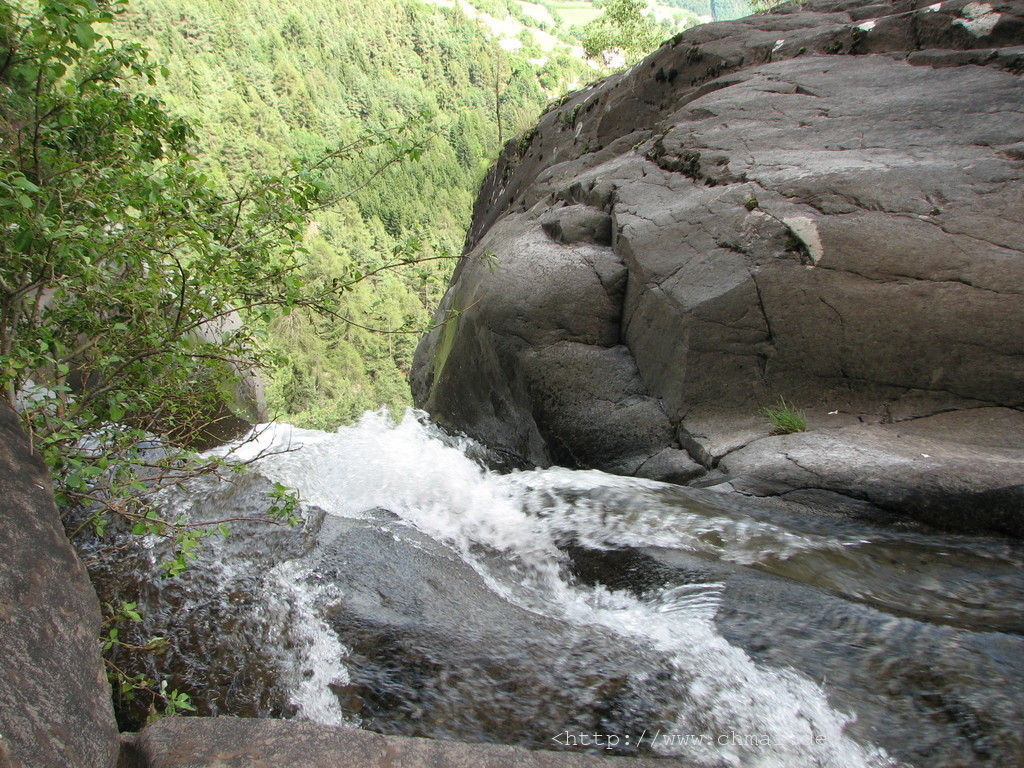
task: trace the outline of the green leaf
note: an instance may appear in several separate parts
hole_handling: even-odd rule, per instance
[[[79,22],[74,25],[74,35],[81,47],[86,49],[91,48],[99,36],[92,27],[91,24]]]
[[[10,180],[11,184],[16,187],[32,193],[37,193],[41,191],[40,188],[23,176],[16,176]]]

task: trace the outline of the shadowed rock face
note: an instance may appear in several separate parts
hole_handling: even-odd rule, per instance
[[[98,601],[84,568],[66,538],[56,510],[48,472],[32,449],[13,411],[0,404],[0,634],[3,659],[0,675],[0,767],[79,766],[83,768],[112,768],[117,759],[119,745],[110,696],[99,651],[100,614]]]
[[[561,463],[686,482],[769,431],[758,410],[782,397],[806,409],[813,431],[836,431],[833,442],[846,442],[845,428],[903,422],[953,410],[1024,409],[1024,296],[1024,2],[991,4],[954,0],[938,4],[818,2],[733,22],[705,25],[676,37],[634,68],[578,93],[544,115],[534,132],[509,145],[482,188],[463,260],[437,317],[448,321],[421,341],[412,377],[415,399],[443,425],[463,431],[526,464]],[[1020,505],[1023,440],[998,447],[1009,476],[981,486],[1011,489],[1010,506]],[[815,485],[873,501],[880,499],[845,481]],[[749,493],[786,492],[742,482],[731,487]],[[954,452],[961,436],[944,435],[942,449]],[[995,523],[994,529],[1021,532],[1022,525]],[[499,265],[493,270],[480,257],[493,254]]]

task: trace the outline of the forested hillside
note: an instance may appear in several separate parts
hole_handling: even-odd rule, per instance
[[[603,74],[579,57],[581,27],[572,12],[594,7],[588,3],[522,3],[517,0],[475,0],[471,3],[415,0],[308,1],[206,0],[133,0],[114,34],[134,39],[167,64],[168,76],[152,89],[170,110],[198,127],[200,160],[216,184],[242,185],[249,174],[277,174],[297,160],[313,162],[343,147],[353,147],[346,157],[331,162],[323,180],[338,203],[317,210],[306,231],[307,263],[303,280],[313,285],[352,280],[396,261],[418,262],[400,270],[384,270],[352,286],[343,316],[318,321],[296,312],[269,323],[266,343],[281,356],[265,377],[271,417],[322,428],[334,427],[383,404],[397,410],[410,402],[406,378],[416,340],[427,324],[459,251],[479,182],[502,144],[533,125],[548,101]],[[689,18],[664,21],[652,41],[672,33],[674,24],[693,24],[707,0],[694,0]],[[412,149],[417,160],[391,163],[396,151]]]
[[[436,259],[400,270],[382,272],[352,287],[343,316],[318,325],[300,312],[275,320],[268,329],[268,341],[283,357],[267,380],[272,416],[311,426],[332,427],[382,403],[398,409],[409,401],[405,376],[418,334],[394,332],[422,329],[441,293],[454,256],[459,253],[477,185],[500,144],[533,123],[547,101],[535,67],[498,47],[464,11],[407,0],[365,0],[361,2],[221,0],[134,0],[121,34],[133,36],[167,63],[169,76],[155,88],[170,110],[198,126],[201,156],[215,181],[238,184],[250,173],[277,173],[295,158],[313,160],[376,131],[405,144],[422,143],[420,159],[382,167],[393,146],[356,151],[327,174],[326,183],[346,200],[316,213],[307,230],[308,265],[303,279],[310,283],[352,278],[398,259]],[[584,63],[562,56],[543,67],[546,86],[562,90],[588,72]]]

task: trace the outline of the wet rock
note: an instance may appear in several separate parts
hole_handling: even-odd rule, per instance
[[[574,626],[497,597],[485,578],[454,550],[411,527],[386,510],[373,509],[357,520],[307,512],[305,529],[271,531],[254,525],[208,547],[203,557],[176,579],[160,579],[144,557],[121,560],[100,582],[113,600],[122,598],[118,588],[143,582],[129,595],[138,602],[144,620],[126,639],[138,645],[154,634],[169,639],[165,654],[113,660],[124,668],[137,668],[190,694],[199,715],[256,718],[298,717],[333,723],[359,722],[363,727],[390,735],[511,744],[533,749],[559,749],[552,739],[560,731],[640,735],[646,728],[668,728],[685,685],[659,673],[671,665],[667,656],[599,628]],[[252,476],[195,499],[190,519],[221,514],[226,504],[241,511],[266,502],[261,479]],[[522,578],[523,574],[496,552],[481,561],[481,570],[500,578]],[[123,721],[142,728],[146,706],[120,711]],[[624,742],[606,754],[635,754],[638,746]]]
[[[245,717],[284,717],[296,715],[288,694],[293,666],[304,664],[302,652],[310,643],[296,614],[303,610],[288,589],[289,564],[300,559],[314,547],[325,513],[312,505],[303,505],[303,524],[297,528],[265,522],[274,484],[256,472],[234,476],[228,483],[213,475],[190,482],[188,492],[180,490],[163,498],[170,517],[186,516],[192,523],[207,523],[226,519],[253,518],[259,522],[232,522],[229,535],[205,540],[198,556],[181,575],[167,579],[159,565],[173,556],[168,542],[160,540],[147,542],[116,540],[110,553],[90,569],[95,586],[107,603],[136,602],[142,620],[120,626],[121,638],[131,646],[145,646],[153,636],[167,639],[162,653],[136,652],[126,647],[114,647],[108,655],[111,662],[132,673],[141,672],[151,679],[168,681],[169,690],[188,691],[199,716],[230,715]],[[141,729],[149,715],[149,700],[140,695],[132,699],[116,698],[116,715],[123,730]]]
[[[584,733],[641,734],[645,728],[670,726],[670,708],[664,705],[680,695],[677,683],[656,674],[669,666],[664,656],[599,628],[574,626],[496,598],[481,575],[437,541],[401,524],[387,524],[379,529],[362,521],[328,519],[311,567],[315,583],[338,585],[338,595],[323,602],[324,620],[348,651],[345,662],[351,680],[335,690],[346,713],[357,715],[363,727],[387,734],[515,744],[535,749],[557,748],[552,739],[560,729]],[[606,754],[635,754],[635,745],[621,744]],[[496,558],[486,564],[502,574],[507,566]]]
[[[99,652],[100,607],[85,570],[67,540],[54,504],[49,474],[30,446],[14,412],[0,405],[0,552],[0,646],[3,650],[3,672],[0,676],[0,765],[21,768],[74,765],[83,768],[110,768],[117,760],[118,737],[111,704],[110,691]]]
[[[1024,703],[1011,692],[1024,681],[1022,624],[1010,608],[1001,617],[1006,623],[999,627],[965,621],[963,628],[954,620],[943,626],[900,616],[899,608],[912,615],[906,585],[894,586],[888,600],[851,601],[838,583],[823,579],[825,589],[810,589],[787,578],[684,555],[671,550],[647,550],[658,563],[683,572],[709,569],[728,584],[715,617],[716,626],[731,643],[744,648],[759,664],[797,667],[813,679],[824,681],[830,700],[839,711],[857,711],[857,719],[848,726],[850,735],[875,743],[909,765],[971,766],[1017,764],[1024,758],[1024,741],[1011,736],[1024,712]],[[957,605],[958,584],[946,582],[950,594],[936,600],[932,609]],[[941,619],[939,612],[922,611],[918,618]]]

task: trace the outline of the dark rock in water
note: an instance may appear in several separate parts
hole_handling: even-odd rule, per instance
[[[684,449],[705,467],[769,432],[758,410],[783,398],[806,410],[813,427],[903,422],[940,413],[994,407],[1024,410],[1024,133],[1024,4],[952,1],[919,8],[910,3],[810,2],[739,20],[697,27],[673,39],[630,70],[577,93],[544,115],[527,145],[511,143],[483,185],[465,254],[437,317],[448,320],[420,342],[412,377],[415,398],[438,422],[537,465],[559,463],[631,474],[666,448]],[[1019,533],[1020,524],[968,514],[962,521],[924,511],[928,520]],[[967,446],[958,461],[1005,464],[1012,456],[983,457]],[[655,463],[644,476],[678,481],[678,472]],[[921,504],[892,502],[888,508],[917,515]],[[968,493],[982,491],[989,470],[980,470]],[[852,491],[837,474],[824,487]],[[895,439],[889,431],[875,431],[872,441]]]
[[[277,568],[311,551],[325,515],[322,510],[306,505],[303,526],[295,528],[263,522],[233,523],[229,536],[206,541],[196,562],[175,578],[164,578],[158,564],[172,556],[166,541],[157,541],[146,547],[137,539],[117,548],[91,569],[92,579],[107,602],[136,602],[142,621],[120,627],[121,636],[129,645],[144,646],[153,637],[165,637],[168,646],[160,654],[138,653],[123,647],[110,650],[110,660],[124,670],[143,673],[152,680],[169,680],[169,687],[191,692],[198,716],[284,717],[296,714],[289,700],[285,677],[289,667],[282,659],[287,653],[297,657],[307,641],[292,618],[302,608],[289,602]],[[224,518],[264,518],[273,484],[257,473],[246,473],[223,483],[212,477],[191,482],[191,496],[183,494],[174,507],[174,515],[186,514],[192,523],[205,523]],[[114,702],[122,730],[136,730],[145,724],[150,702],[140,696]]]
[[[667,704],[680,696],[680,685],[668,676],[658,677],[667,666],[666,657],[608,632],[552,619],[499,599],[479,575],[452,552],[425,535],[402,525],[368,526],[367,522],[327,518],[310,569],[317,583],[341,584],[340,595],[325,604],[326,622],[349,652],[345,662],[352,680],[334,690],[346,711],[355,713],[365,728],[387,734],[516,744],[533,748],[555,748],[551,723],[575,733],[640,733],[646,728],[671,726]],[[636,753],[624,744],[606,754]],[[491,567],[508,568],[497,555]]]
[[[1024,702],[1015,692],[1024,681],[1022,623],[1017,620],[1011,634],[998,631],[970,631],[957,626],[937,626],[891,615],[868,604],[858,605],[840,597],[832,590],[811,590],[788,579],[685,556],[668,550],[647,550],[647,554],[663,567],[710,570],[729,583],[715,618],[716,625],[731,643],[745,649],[758,663],[775,666],[798,665],[810,678],[827,680],[833,706],[842,711],[857,711],[857,720],[848,726],[850,734],[874,742],[914,766],[969,766],[1019,764],[1024,757],[1024,743],[1007,736],[1024,715]],[[970,686],[992,684],[982,697],[967,692]],[[898,725],[914,721],[913,728]]]
[[[254,766],[301,766],[305,768],[371,768],[397,766],[404,768],[600,768],[669,768],[680,763],[673,760],[643,760],[529,751],[511,746],[468,744],[446,741],[381,735],[353,728],[329,727],[302,722],[225,718],[201,719],[188,718],[161,721],[139,734],[125,734],[125,750],[121,768],[183,768],[187,766],[217,766],[221,768],[250,768]]]
[[[111,768],[118,758],[118,736],[111,705],[110,691],[99,652],[100,607],[85,570],[67,540],[54,504],[49,474],[30,446],[14,412],[0,405],[0,553],[0,648],[3,654],[3,670],[0,676],[0,766],[35,768],[46,766],[74,766],[84,768]]]
[[[686,687],[664,671],[670,667],[666,656],[607,631],[552,619],[497,598],[483,578],[451,549],[405,525],[385,510],[372,510],[361,520],[316,515],[302,532],[271,534],[255,528],[216,544],[212,561],[198,563],[178,578],[145,585],[138,595],[145,633],[168,636],[172,648],[145,671],[198,694],[192,699],[201,715],[326,717],[332,712],[387,736],[415,736],[558,750],[557,732],[640,735],[646,728],[671,727],[672,706]],[[152,741],[151,729],[127,741],[129,754],[146,753],[144,765],[190,765],[196,745],[162,754],[167,744]],[[229,726],[193,725],[186,738],[209,739],[225,754],[233,750],[234,736],[216,729]],[[304,676],[323,690],[322,708],[311,712],[295,697]],[[254,743],[269,738],[258,756],[272,765],[278,726],[252,726]],[[531,757],[517,749],[515,765],[588,765],[573,758]],[[626,739],[602,754],[637,754],[638,746]],[[316,624],[338,645],[315,647]],[[259,481],[241,489],[240,501],[258,498]],[[499,572],[510,567],[498,552],[490,566]],[[466,747],[467,753],[491,760],[485,747]],[[383,742],[405,753],[404,741]],[[291,575],[280,580],[273,575],[283,568]],[[320,726],[326,740],[335,731]]]
[[[304,505],[305,527],[293,529],[240,524],[228,539],[209,541],[203,557],[176,579],[155,579],[163,545],[107,561],[104,586],[136,585],[131,595],[111,592],[105,600],[136,599],[143,617],[135,644],[154,634],[168,637],[170,648],[141,669],[190,695],[202,715],[290,716],[331,726],[357,724],[385,736],[354,736],[350,752],[369,765],[379,764],[358,745],[383,745],[393,764],[416,765],[422,754],[397,737],[422,737],[565,751],[568,766],[587,745],[558,742],[559,734],[617,734],[618,744],[590,750],[607,754],[674,754],[689,765],[720,766],[729,761],[724,751],[697,752],[674,736],[720,737],[730,733],[769,734],[787,752],[763,754],[781,765],[832,765],[847,754],[851,765],[892,765],[868,759],[877,746],[914,765],[1017,765],[1021,756],[1022,618],[1022,544],[995,537],[940,535],[921,523],[876,524],[877,507],[824,488],[805,488],[757,502],[736,494],[559,470],[497,476],[420,433],[388,436],[382,456],[401,457],[398,469],[383,472],[372,445],[352,434],[369,423],[333,435],[295,432],[284,442],[305,447],[268,460],[259,474],[200,479],[164,510],[196,524],[230,516],[263,517],[273,479],[310,478],[305,494],[330,514]],[[312,747],[301,763],[294,763],[288,738],[307,744],[308,726],[249,723],[221,726],[215,723],[161,726],[125,740],[125,756],[148,765],[208,765],[214,749],[224,764],[317,764],[328,753]],[[440,766],[472,754],[469,764],[492,764],[491,754],[474,747],[455,755],[436,742],[428,756]],[[348,754],[344,732],[319,727],[323,742]],[[959,430],[958,414],[934,418],[933,436]],[[763,742],[746,743],[736,764],[756,764]],[[810,752],[810,732],[827,734],[827,753]],[[413,468],[428,463],[436,479]],[[651,734],[673,734],[655,746]]]

